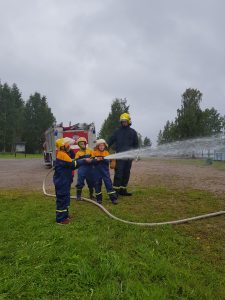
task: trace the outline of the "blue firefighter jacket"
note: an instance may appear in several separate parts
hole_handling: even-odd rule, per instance
[[[81,161],[77,162],[72,160],[66,152],[59,150],[57,154],[55,165],[55,171],[54,173],[53,180],[55,187],[58,191],[62,193],[66,193],[70,190],[70,186],[72,181],[72,170],[74,170],[84,163]]]
[[[81,167],[79,170],[79,174],[81,171],[82,173],[85,172],[85,174],[88,170],[92,169],[92,165],[84,160],[86,159],[84,158],[92,158],[93,154],[93,150],[87,147],[85,150],[81,149],[77,152],[75,157],[76,161]],[[82,165],[81,163],[82,161]]]
[[[87,147],[88,148],[82,149],[81,149],[76,153],[76,157],[75,158],[77,163],[80,165],[82,161],[82,166],[79,168],[78,173],[77,183],[76,187],[80,189],[82,189],[84,185],[84,183],[85,179],[87,183],[89,188],[93,188],[94,184],[93,164],[92,166],[92,164],[85,161],[86,158],[92,158],[92,156],[93,150]]]
[[[106,177],[109,176],[110,178],[109,171],[109,160],[106,160],[104,159],[100,161],[94,160],[93,162],[95,166],[95,169],[98,171],[99,175],[104,177],[105,175]],[[98,157],[104,157],[109,155],[109,152],[106,150],[102,151],[98,150],[94,150],[96,151],[93,151],[93,157],[97,158]]]
[[[134,129],[129,126],[124,127],[122,126],[118,129],[117,129],[109,139],[108,142],[108,146],[111,147],[114,143],[116,152],[120,152],[127,151],[129,150],[138,148],[138,138],[137,133]]]
[[[86,158],[91,158],[93,155],[93,150],[87,147],[86,149],[80,149],[76,154],[75,158],[77,162]],[[87,162],[86,165],[89,165]]]

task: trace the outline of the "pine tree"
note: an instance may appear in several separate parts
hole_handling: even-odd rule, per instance
[[[122,99],[117,98],[115,99],[114,99],[111,105],[111,110],[108,116],[104,121],[100,131],[99,133],[99,137],[104,139],[107,140],[120,125],[119,118],[120,120],[120,115],[125,112],[129,113],[129,107],[127,104],[127,100],[126,98]]]
[[[49,128],[55,121],[55,119],[49,107],[45,96],[41,97],[41,95],[37,92],[33,95],[31,95],[25,106],[24,125],[24,134],[23,136],[26,143],[26,148],[28,153],[33,153],[41,151],[44,140],[44,134],[45,130]]]
[[[144,139],[143,144],[144,147],[151,147],[152,146],[152,142],[151,141],[149,137],[148,139],[147,135]]]
[[[3,86],[0,82],[0,150],[4,152],[7,151],[13,151],[14,146],[15,142],[21,139],[22,131],[23,118],[24,106],[24,102],[21,97],[21,94],[15,83],[11,88],[6,82]]]

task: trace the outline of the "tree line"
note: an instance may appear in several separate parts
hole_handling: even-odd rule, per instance
[[[43,133],[57,121],[48,105],[46,97],[37,92],[31,95],[27,101],[23,100],[22,95],[16,84],[10,85],[6,83],[2,84],[0,81],[0,152],[14,152],[16,143],[21,142],[26,142],[26,153],[40,153],[43,149],[43,145],[45,138]],[[113,100],[110,113],[103,123],[99,133],[99,137],[107,139],[111,136],[115,129],[120,126],[119,118],[122,113],[127,112],[129,113],[129,105],[127,105],[127,99],[117,98]],[[139,143],[140,147],[145,146],[151,146],[151,141],[147,136],[143,139],[141,134],[138,132]]]
[[[15,143],[23,141],[26,142],[26,149],[27,153],[32,153],[41,152],[44,139],[44,131],[48,128],[55,122],[55,118],[48,105],[46,97],[37,92],[30,96],[28,100],[24,101],[22,98],[22,94],[15,83],[11,86],[6,83],[2,84],[0,81],[0,152],[14,152]]]
[[[26,149],[27,153],[36,153],[41,152],[44,141],[44,134],[45,130],[52,126],[56,121],[51,109],[48,105],[46,97],[37,92],[31,95],[27,101],[24,101],[20,91],[16,84],[10,86],[6,83],[2,84],[0,81],[0,152],[14,152],[15,143],[23,141],[26,142]],[[158,144],[161,144],[191,138],[208,136],[222,132],[225,128],[225,117],[220,115],[214,107],[202,110],[200,106],[203,94],[197,89],[188,88],[181,96],[181,108],[177,109],[177,115],[174,121],[167,121],[163,129],[158,133]],[[107,117],[103,122],[98,137],[103,138],[107,140],[120,125],[119,119],[121,114],[125,112],[129,113],[129,106],[126,98],[115,98],[111,105],[111,109]],[[138,132],[139,144],[140,147],[150,146],[153,144],[148,136],[144,137]]]
[[[225,117],[220,115],[217,110],[213,107],[209,109],[202,110],[200,106],[202,99],[203,94],[197,89],[189,88],[181,95],[181,108],[177,109],[177,115],[174,121],[167,121],[163,129],[159,131],[158,138],[158,144],[161,144],[181,140],[200,137],[209,136],[220,133],[225,129]]]

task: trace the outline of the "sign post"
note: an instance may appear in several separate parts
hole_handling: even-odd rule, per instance
[[[15,144],[15,156],[16,158],[16,154],[19,153],[24,153],[25,155],[25,159],[26,157],[26,148],[25,144],[27,143],[24,142],[19,142]]]

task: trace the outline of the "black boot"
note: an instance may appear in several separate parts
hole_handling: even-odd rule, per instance
[[[81,201],[82,199],[81,200],[82,189],[77,189],[76,198],[77,201]]]
[[[98,193],[96,196],[97,203],[102,204],[102,193]]]
[[[115,188],[114,186],[114,190],[116,194],[116,198],[118,198],[120,194],[120,188]]]
[[[127,193],[127,189],[126,191],[125,189],[124,196],[132,196],[132,193],[128,192]]]
[[[113,205],[114,203],[114,205],[118,204],[118,200],[115,196],[115,198],[111,199]]]
[[[120,193],[119,191],[120,195],[125,196],[132,196],[132,193],[128,192],[127,189],[120,189]]]
[[[118,199],[117,194],[114,190],[114,192],[109,194],[110,200],[111,200],[113,204],[118,204],[118,202],[117,197]]]
[[[94,195],[94,191],[93,188],[90,188],[89,191],[89,197],[91,200],[95,200],[96,199]]]

